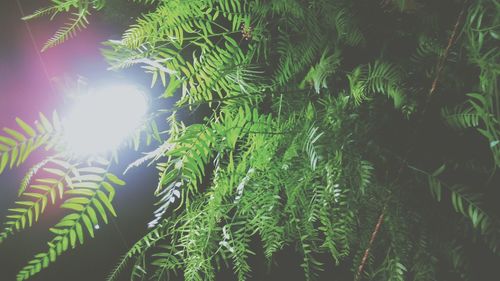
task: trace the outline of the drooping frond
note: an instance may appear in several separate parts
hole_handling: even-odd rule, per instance
[[[404,101],[405,96],[401,84],[402,84],[402,80],[400,72],[396,67],[388,63],[377,61],[372,64],[358,67],[351,72],[348,76],[351,94],[358,103],[370,97],[372,93],[380,93],[385,94],[392,99],[396,108],[400,108]]]
[[[85,28],[88,24],[88,20],[87,18],[90,14],[87,9],[83,9],[78,12],[73,14],[73,17],[68,20],[70,21],[62,27],[58,29],[55,33],[43,46],[42,51],[44,51],[50,48],[60,44],[65,41],[75,36],[75,34]]]
[[[108,215],[117,216],[112,203],[115,193],[115,189],[112,184],[123,185],[123,181],[119,179],[114,175],[107,172],[105,168],[92,167],[83,167],[78,169],[78,175],[73,178],[71,188],[63,192],[67,197],[60,207],[70,212],[49,230],[54,236],[48,244],[48,251],[37,254],[18,274],[16,280],[25,280],[39,272],[57,259],[61,254],[70,249],[74,249],[78,244],[84,244],[87,235],[94,238],[95,231],[99,229],[99,223],[108,224]]]
[[[40,114],[40,121],[35,122],[36,128],[35,129],[17,117],[16,122],[22,130],[16,130],[8,128],[3,129],[5,135],[0,136],[0,174],[7,168],[18,166],[26,160],[32,152],[41,146],[45,146],[49,148],[56,144],[58,135],[61,131],[59,118],[58,118],[57,114],[54,114],[53,124],[42,114]]]
[[[48,203],[55,204],[56,200],[61,200],[65,194],[66,190],[73,187],[75,179],[79,174],[77,167],[79,165],[73,165],[63,160],[55,159],[50,159],[44,164],[43,171],[43,175],[37,175],[32,184],[28,185],[20,190],[20,200],[16,201],[14,208],[9,209],[10,212],[5,223],[5,227],[0,236],[0,244],[9,236],[24,229],[33,225],[45,211]]]
[[[460,107],[456,107],[458,108],[450,109],[444,108],[442,111],[442,115],[446,122],[451,126],[458,129],[473,128],[479,125],[480,116],[473,111],[473,110],[469,108],[463,109]]]
[[[338,51],[328,56],[327,55],[327,51],[325,51],[321,57],[317,65],[316,65],[311,68],[301,84],[301,89],[307,84],[312,85],[317,93],[320,93],[320,88],[328,88],[328,84],[327,81],[328,77],[335,73],[336,69],[339,67],[341,59],[340,54]]]

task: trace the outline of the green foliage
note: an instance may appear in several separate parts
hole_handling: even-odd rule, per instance
[[[382,93],[387,95],[393,99],[395,108],[400,108],[404,101],[404,95],[401,86],[402,82],[401,75],[401,71],[390,64],[377,61],[367,66],[360,66],[353,70],[353,72],[348,76],[350,88],[350,91],[357,103],[361,103],[365,99],[369,98],[372,93]]]
[[[48,150],[52,146],[57,142],[58,136],[58,131],[60,131],[60,122],[57,114],[54,114],[53,124],[42,114],[40,114],[40,121],[35,122],[36,130],[19,118],[15,119],[21,130],[16,130],[8,128],[3,129],[5,135],[0,136],[0,174],[7,168],[18,166],[26,160],[32,152],[41,146],[45,145]]]
[[[494,206],[484,200],[498,179],[494,174],[500,163],[498,81],[498,3],[494,1],[467,2],[462,17],[451,12],[463,8],[456,0],[437,5],[434,1],[284,1],[192,0],[136,1],[151,5],[151,10],[137,19],[120,40],[106,42],[103,53],[113,71],[138,65],[151,75],[151,86],[160,82],[165,90],[159,97],[176,100],[172,108],[158,110],[158,115],[169,112],[167,132],[158,132],[158,120],[148,120],[132,140],[134,148],[141,149],[141,135],[146,133],[146,145],[157,141],[155,149],[131,164],[127,170],[148,162],[158,168],[157,205],[150,232],[136,242],[111,273],[107,281],[116,280],[127,265],[132,267],[131,279],[163,280],[180,273],[186,280],[214,280],[220,269],[231,268],[238,280],[248,280],[253,273],[249,258],[260,253],[272,264],[282,249],[294,249],[300,256],[305,280],[314,280],[326,265],[347,265],[357,277],[378,280],[435,280],[440,276],[467,280],[469,273],[465,244],[483,243],[497,256],[500,249],[500,222]],[[52,263],[61,254],[94,236],[94,227],[116,215],[112,204],[114,187],[124,183],[107,172],[107,163],[77,163],[61,154],[35,165],[21,183],[20,199],[9,213],[2,239],[33,224],[49,202],[60,200],[69,213],[50,230],[55,235],[46,252],[37,255],[19,274],[18,280],[27,279]],[[494,167],[477,169],[475,187],[461,176],[469,166],[441,147],[443,142],[454,144],[461,136],[454,131],[443,131],[443,122],[459,130],[469,127],[478,139],[487,140],[495,163],[463,153],[465,159]],[[6,136],[0,138],[1,170],[20,164],[33,149],[23,143],[52,143],[38,140],[50,127],[44,117],[36,131],[24,122],[17,121],[23,131],[6,130]],[[36,12],[34,16],[77,10],[84,20],[92,1],[53,1],[54,7]],[[203,122],[186,123],[177,121],[178,111],[203,114]],[[49,47],[74,34],[74,28],[68,28],[48,43]],[[468,143],[459,149],[464,152],[484,144]],[[452,37],[454,25],[462,36]],[[373,231],[378,219],[382,217],[380,229]],[[77,28],[87,21],[74,21]],[[428,90],[436,86],[433,96]]]
[[[327,88],[328,83],[327,82],[327,78],[332,75],[339,66],[341,58],[339,52],[334,52],[331,56],[326,56],[327,52],[325,51],[321,57],[317,65],[312,67],[306,76],[301,84],[302,89],[305,83],[308,83],[314,86],[315,92],[319,93],[321,88]]]
[[[478,114],[476,114],[470,109],[462,109],[458,107],[452,110],[448,110],[447,108],[443,108],[442,113],[443,117],[449,125],[453,127],[458,129],[473,128],[479,126],[479,122],[480,118]]]
[[[500,126],[499,122],[500,116],[500,103],[498,89],[498,76],[500,72],[500,56],[498,50],[498,24],[500,20],[500,14],[493,12],[500,5],[496,2],[480,1],[472,6],[465,22],[464,32],[466,37],[466,47],[469,52],[468,60],[479,69],[480,73],[478,78],[479,82],[474,92],[467,94],[467,107],[460,112],[456,111],[459,116],[455,117],[460,119],[459,124],[463,126],[472,124],[477,128],[478,132],[488,139],[495,163],[498,167],[500,164],[500,154],[499,137]],[[456,124],[456,120],[451,123]]]
[[[100,168],[96,165],[76,169],[77,176],[70,180],[72,182],[65,191],[64,187],[59,192],[66,196],[60,207],[69,210],[69,214],[65,215],[50,231],[54,236],[48,243],[48,250],[35,255],[33,259],[18,273],[17,280],[25,280],[47,267],[52,263],[56,261],[57,257],[69,249],[74,249],[79,244],[83,245],[87,235],[94,238],[94,229],[100,228],[99,223],[107,224],[109,220],[108,215],[116,216],[116,213],[111,203],[115,194],[115,189],[112,184],[123,185],[124,183],[114,175],[107,172],[105,168]]]
[[[70,212],[49,230],[55,235],[48,243],[48,248],[46,252],[37,254],[18,274],[17,280],[25,280],[34,275],[54,261],[64,252],[71,248],[75,248],[77,243],[84,244],[86,233],[93,239],[94,229],[98,229],[100,222],[107,224],[109,216],[117,216],[112,203],[115,193],[114,185],[125,185],[123,181],[107,171],[111,162],[101,157],[94,157],[85,161],[73,158],[71,151],[67,151],[64,135],[65,129],[62,125],[58,115],[54,112],[52,120],[47,119],[43,114],[39,114],[40,119],[34,122],[33,127],[17,117],[16,122],[20,128],[19,130],[4,128],[5,136],[0,136],[1,146],[2,171],[6,168],[12,168],[25,162],[28,157],[41,147],[54,153],[29,169],[21,182],[18,193],[18,199],[14,202],[14,206],[8,210],[0,236],[0,243],[15,234],[34,225],[41,217],[48,208],[55,206]]]
[[[43,51],[60,44],[73,37],[81,30],[86,28],[88,24],[88,17],[91,13],[92,10],[99,10],[104,6],[105,2],[104,0],[50,0],[51,4],[44,8],[42,8],[23,18],[23,20],[31,20],[38,17],[45,16],[50,16],[50,20],[61,13],[69,13],[70,15],[66,24],[58,29],[55,33],[45,44],[41,50]]]
[[[432,174],[427,174],[430,188],[433,196],[437,201],[441,201],[443,197],[444,189],[448,190],[451,201],[451,205],[455,211],[469,220],[472,226],[481,236],[492,252],[497,253],[500,251],[498,242],[499,240],[498,234],[500,233],[500,222],[499,218],[493,216],[485,211],[483,205],[481,195],[473,192],[468,187],[460,185],[448,185],[437,178],[444,170],[445,166],[443,166]]]
[[[26,227],[31,227],[39,218],[46,208],[48,203],[55,204],[56,200],[62,199],[65,192],[65,186],[72,186],[74,181],[73,177],[78,174],[77,168],[67,162],[56,159],[50,159],[41,165],[36,165],[28,174],[29,177],[24,179],[19,194],[22,200],[16,201],[16,208],[9,209],[10,213],[7,217],[8,219],[5,223],[6,228],[0,235],[1,239],[0,242],[4,240],[11,234],[20,231]],[[43,170],[48,176],[34,179],[31,179],[39,172],[39,168]]]

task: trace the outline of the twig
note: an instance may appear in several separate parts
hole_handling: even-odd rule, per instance
[[[464,3],[455,23],[452,33],[449,38],[447,46],[442,56],[439,60],[436,67],[436,74],[430,89],[427,97],[428,102],[434,93],[438,83],[440,74],[442,71],[452,45],[453,45],[456,40],[459,27],[463,19],[464,14],[467,6],[468,0],[465,0]],[[379,216],[378,221],[372,233],[371,238],[358,268],[354,281],[359,281],[364,271],[371,249],[376,238],[379,232],[381,226],[383,222],[387,205],[384,205],[383,209]],[[398,176],[401,174],[405,166],[403,160],[403,164],[398,172]],[[428,103],[427,101],[426,106],[427,108]],[[404,158],[408,157],[406,155]],[[422,111],[425,112],[425,109]]]
[[[384,219],[386,207],[388,205],[385,205],[379,217],[371,236],[371,238],[362,258],[360,265],[359,265],[357,273],[354,280],[359,281],[361,277],[368,259],[371,249],[376,238],[379,232]]]
[[[443,69],[450,50],[455,41],[456,41],[458,30],[464,15],[466,6],[467,6],[468,0],[465,0],[462,8],[458,16],[451,35],[450,36],[445,50],[442,56],[438,62],[436,68],[436,74],[429,92],[428,97],[432,96],[435,91],[436,90],[440,75]]]

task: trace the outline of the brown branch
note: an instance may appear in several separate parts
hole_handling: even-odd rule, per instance
[[[430,89],[429,92],[428,96],[431,97],[435,91],[440,77],[440,75],[443,69],[450,50],[455,41],[456,41],[458,33],[458,29],[461,24],[466,8],[468,1],[469,0],[465,0],[461,10],[458,16],[453,29],[452,33],[448,39],[448,43],[442,56],[438,62],[436,68],[436,74]]]
[[[386,207],[385,205],[379,217],[371,236],[371,238],[362,258],[360,265],[359,265],[357,273],[354,280],[359,281],[362,275],[368,259],[371,249],[376,238],[378,234],[384,219]]]
[[[451,34],[448,40],[448,43],[444,52],[442,56],[439,60],[436,67],[436,74],[428,94],[428,101],[435,91],[436,90],[440,75],[443,69],[450,50],[452,46],[455,42],[457,38],[459,25],[461,25],[468,1],[469,0],[465,0],[461,10],[458,16]],[[365,251],[357,271],[354,281],[359,281],[361,278],[369,256],[371,249],[376,238],[379,232],[381,226],[383,222],[387,205],[385,205],[382,211],[379,216],[377,223],[372,233],[371,238],[367,247]],[[403,164],[401,168],[398,173],[398,175],[402,173],[404,166]]]

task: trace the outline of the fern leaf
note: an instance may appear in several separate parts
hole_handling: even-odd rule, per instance
[[[457,107],[451,110],[445,108],[441,111],[442,116],[448,124],[454,128],[459,129],[463,129],[468,128],[480,126],[479,125],[480,116],[471,109],[470,108],[464,109]]]
[[[53,47],[62,43],[75,36],[77,32],[87,27],[88,23],[87,15],[91,15],[87,9],[82,9],[77,13],[73,13],[73,18],[70,19],[70,21],[58,30],[56,32],[44,45],[41,52],[48,50],[46,49]]]
[[[98,227],[99,221],[106,223],[108,222],[106,213],[117,216],[111,203],[114,195],[114,189],[110,182],[120,184],[124,183],[114,175],[107,173],[105,175],[89,173],[87,168],[78,177],[81,181],[74,184],[74,188],[66,192],[70,197],[63,202],[61,207],[72,212],[63,218],[53,227],[49,230],[56,236],[48,243],[49,246],[48,251],[38,254],[24,267],[19,272],[17,276],[17,280],[25,280],[36,274],[53,262],[64,252],[71,248],[75,248],[78,244],[84,244],[86,234],[94,238],[94,230]],[[99,220],[97,213],[102,216]]]

